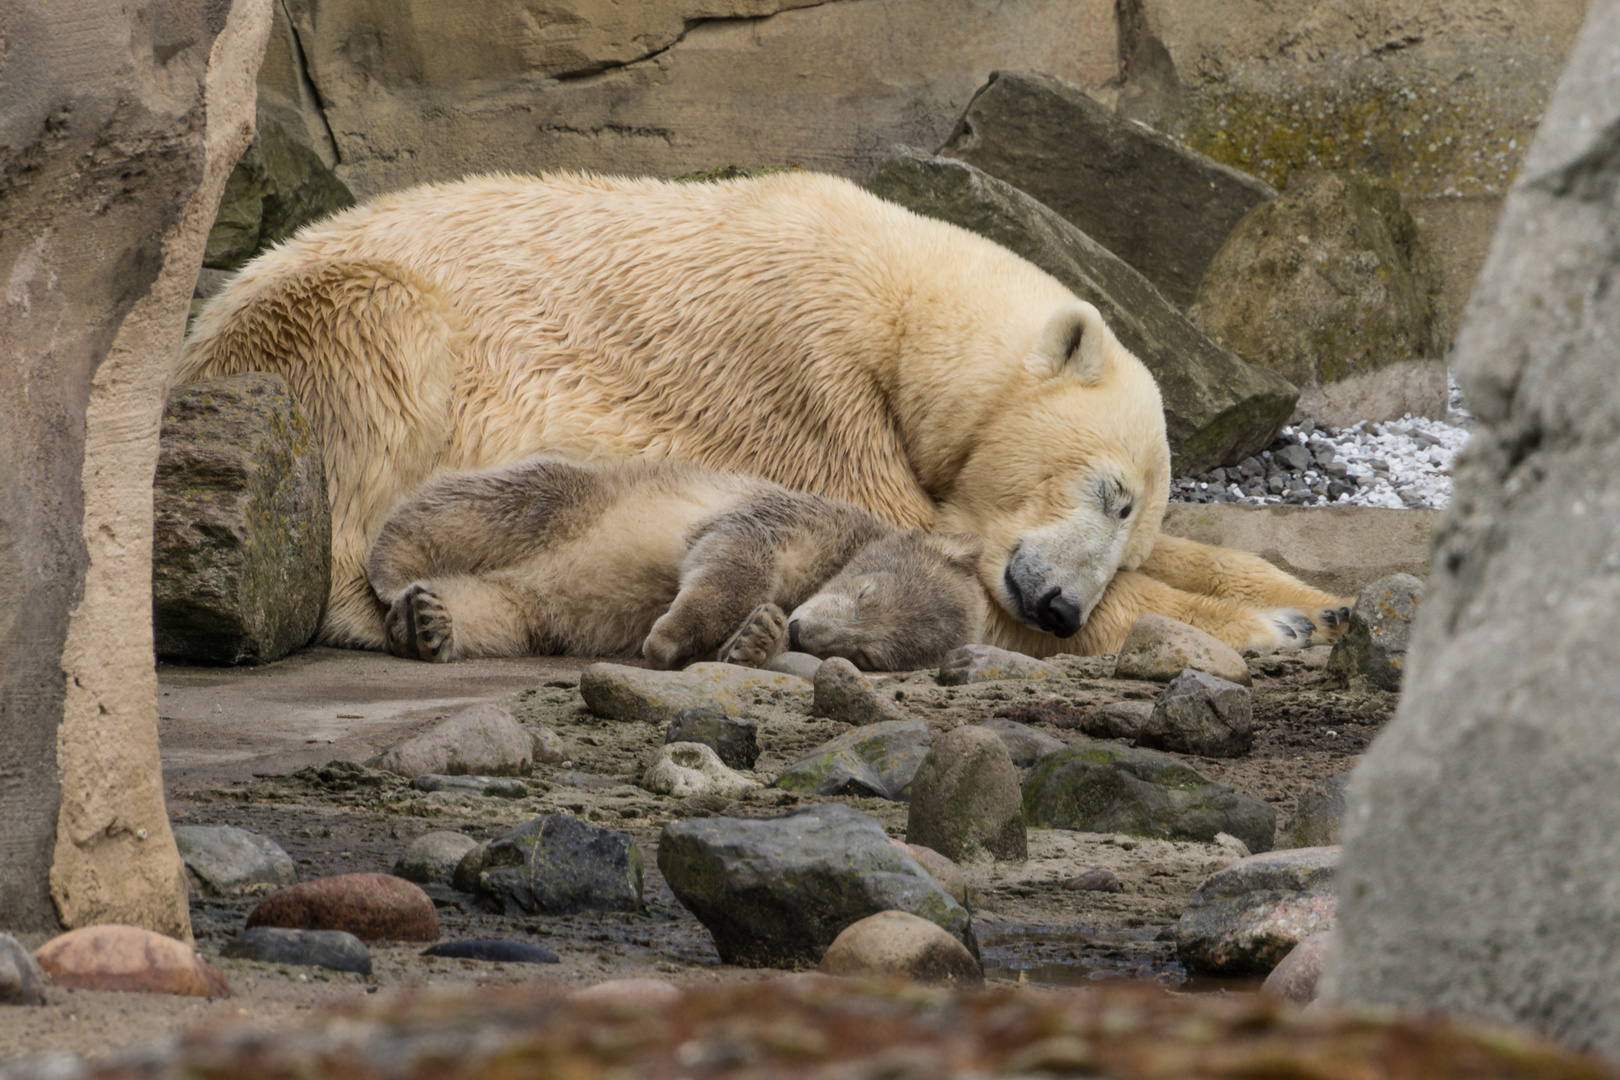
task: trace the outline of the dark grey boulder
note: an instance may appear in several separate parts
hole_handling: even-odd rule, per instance
[[[993,718],[983,722],[977,726],[994,733],[999,737],[1007,751],[1013,765],[1020,768],[1027,768],[1045,754],[1067,748],[1067,744],[1028,725],[1004,718]]]
[[[1346,811],[1348,786],[1353,772],[1347,771],[1329,777],[1319,782],[1301,797],[1294,813],[1278,831],[1276,845],[1278,849],[1302,848],[1335,845],[1340,842],[1342,821]]]
[[[1262,800],[1213,781],[1167,754],[1100,741],[1091,745],[1050,754],[1039,760],[1023,783],[1024,818],[1030,826],[1210,842],[1222,831],[1241,839],[1251,851],[1268,851],[1273,845],[1275,810]]]
[[[510,963],[553,964],[561,962],[556,952],[546,947],[530,943],[493,939],[469,939],[464,940],[439,942],[424,950],[420,955],[433,957],[470,960],[484,962]]]
[[[1046,271],[1084,300],[1096,305],[1118,340],[1147,366],[1160,387],[1175,476],[1198,474],[1261,452],[1288,420],[1298,399],[1298,389],[1278,374],[1247,363],[1203,334],[1147,280],[1107,249],[1030,195],[964,162],[898,147],[876,170],[867,186],[875,193],[923,215],[953,223],[1001,244]]]
[[[302,227],[356,204],[351,190],[323,163],[317,152],[293,138],[284,126],[260,113],[254,139],[231,173],[206,242],[204,266],[221,270],[236,270],[255,255],[291,237]]]
[[[1425,585],[1414,576],[1402,573],[1380,579],[1363,589],[1352,609],[1348,629],[1334,645],[1324,673],[1327,681],[1342,685],[1362,677],[1374,687],[1389,691],[1400,690],[1414,620],[1425,595]]]
[[[330,517],[321,452],[314,428],[279,375],[250,373],[187,384],[171,391],[164,411],[160,455],[154,484],[153,607],[155,646],[159,658],[206,664],[260,663],[276,660],[312,640],[327,596],[330,571]]]
[[[295,863],[280,846],[269,838],[232,826],[180,826],[173,827],[176,844],[187,871],[188,880],[196,891],[207,896],[237,895],[276,888],[294,883],[298,877]]]
[[[1137,744],[1148,748],[1213,757],[1238,757],[1252,748],[1254,733],[1252,697],[1248,688],[1202,671],[1188,669],[1169,682],[1137,738]]]
[[[48,982],[33,953],[11,934],[0,933],[0,1005],[40,1005],[46,1003],[46,989]]]
[[[666,728],[665,744],[690,741],[711,747],[726,766],[737,769],[752,769],[760,753],[757,739],[758,723],[750,719],[730,717],[717,710],[698,708],[687,708]]]
[[[968,912],[947,894],[909,853],[891,841],[878,823],[842,803],[811,806],[771,819],[707,818],[676,822],[665,827],[659,841],[658,866],[678,899],[710,930],[723,961],[751,967],[808,967],[817,964],[839,933],[854,922],[887,909],[909,912],[939,925],[978,955]]]
[[[223,957],[297,966],[314,966],[369,975],[373,967],[368,947],[355,935],[345,931],[292,929],[264,926],[255,926],[245,930],[220,950]]]
[[[1180,917],[1174,931],[1178,957],[1188,970],[1229,976],[1263,974],[1275,967],[1298,943],[1313,934],[1332,927],[1336,905],[1332,881],[1341,855],[1338,846],[1272,852],[1244,858],[1210,876],[1196,891]]]
[[[471,883],[469,860],[477,860],[477,891],[511,915],[530,913],[560,915],[586,911],[640,911],[643,907],[643,857],[639,847],[628,834],[600,828],[566,814],[551,814],[529,821],[468,854],[454,876],[458,888]]]
[[[784,790],[830,796],[868,796],[900,801],[909,800],[912,781],[934,739],[926,723],[916,720],[903,720],[868,724],[848,732],[809,752],[785,770],[774,785]]]
[[[1018,773],[999,734],[980,726],[961,726],[937,736],[913,779],[905,841],[929,848],[955,862],[1026,859],[1027,843]]]
[[[1250,211],[1274,198],[1277,192],[1262,180],[1215,161],[1142,124],[1123,118],[1079,88],[1042,73],[996,71],[977,93],[940,155],[964,160],[1041,201],[1134,268],[1175,304],[1190,305],[1208,266],[1235,225]]]

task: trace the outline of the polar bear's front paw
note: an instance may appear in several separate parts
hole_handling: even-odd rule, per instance
[[[394,655],[431,662],[447,662],[460,658],[460,649],[451,613],[437,593],[424,583],[417,582],[403,590],[392,603],[385,621],[388,649]]]
[[[1315,631],[1312,637],[1312,644],[1330,644],[1338,640],[1348,629],[1352,609],[1347,603],[1315,609]]]
[[[779,606],[773,603],[765,603],[756,608],[742,626],[719,651],[718,658],[721,662],[753,667],[762,667],[785,648],[787,640],[787,615]]]

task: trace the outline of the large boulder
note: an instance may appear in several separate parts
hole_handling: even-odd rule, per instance
[[[1450,399],[1443,356],[1450,343],[1450,328],[1439,268],[1395,187],[1352,172],[1296,175],[1283,195],[1254,209],[1237,224],[1208,267],[1190,314],[1199,328],[1249,362],[1274,370],[1302,388],[1297,414],[1335,425],[1399,418],[1405,413],[1443,418]]]
[[[1400,708],[1354,771],[1338,887],[1341,903],[1323,997],[1493,1017],[1534,1028],[1565,1044],[1620,1056],[1620,806],[1612,781],[1620,751],[1620,641],[1607,624],[1620,599],[1615,540],[1620,507],[1620,382],[1614,378],[1614,342],[1620,339],[1620,306],[1607,302],[1620,264],[1615,192],[1620,189],[1620,0],[1597,0],[1504,211],[1502,223],[1459,334],[1454,358],[1478,424],[1435,548],[1434,568],[1406,664]]]
[[[485,897],[511,915],[531,913],[563,915],[584,911],[640,911],[643,906],[643,858],[640,848],[628,834],[604,829],[567,814],[549,814],[525,823],[467,854],[453,876],[457,887],[474,884]]]
[[[1243,459],[1267,446],[1292,413],[1299,391],[1278,374],[1249,364],[1204,335],[1146,279],[1109,250],[1031,196],[965,162],[899,148],[878,166],[867,184],[873,192],[921,214],[959,225],[1003,245],[1051,274],[1081,298],[1096,305],[1119,340],[1146,364],[1160,386],[1175,472],[1184,476]]]
[[[1174,935],[1179,959],[1191,971],[1232,976],[1268,973],[1303,940],[1332,926],[1336,902],[1332,882],[1341,852],[1336,846],[1273,852],[1243,858],[1210,876],[1194,894],[1176,924]]]
[[[1149,750],[1124,747],[1109,741],[1049,754],[1039,760],[1023,783],[1025,821],[1032,826],[1210,842],[1222,831],[1242,840],[1250,851],[1268,851],[1273,845],[1276,812],[1264,801],[1215,782],[1168,755]]]
[[[665,827],[659,841],[658,866],[678,899],[710,930],[723,961],[746,966],[813,966],[847,926],[883,910],[905,911],[936,923],[977,954],[968,912],[950,897],[909,853],[889,840],[880,824],[847,806],[835,803],[803,808],[772,819],[709,818],[680,821]]]
[[[907,825],[906,842],[927,847],[954,861],[1021,860],[1028,856],[1018,772],[1000,735],[977,726],[962,726],[938,736],[914,776]]]
[[[1277,195],[1269,183],[1217,162],[1144,125],[1123,118],[1079,88],[1043,73],[996,71],[970,102],[961,122],[939,155],[964,160],[1044,203],[1143,275],[1169,300],[1184,307],[1191,304],[1207,267],[1240,218]]]
[[[330,567],[330,517],[321,452],[315,430],[278,374],[248,373],[184,385],[171,391],[164,411],[161,448],[154,486],[155,532],[152,549],[153,620],[156,654],[165,659],[211,664],[261,663],[276,660],[312,640],[328,590]]]

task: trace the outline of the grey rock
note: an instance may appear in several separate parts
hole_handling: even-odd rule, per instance
[[[1198,670],[1235,683],[1250,685],[1251,676],[1244,658],[1230,646],[1194,626],[1157,614],[1146,614],[1132,624],[1119,650],[1114,674],[1115,678],[1168,682],[1187,669]]]
[[[461,711],[430,730],[403,740],[386,750],[375,762],[376,767],[408,777],[417,777],[426,774],[496,776],[510,776],[530,772],[533,764],[534,738],[531,732],[518,723],[509,711],[497,705],[485,703]]]
[[[702,743],[688,742],[671,742],[664,745],[643,775],[642,786],[651,792],[678,797],[715,796],[730,799],[738,798],[748,790],[759,786],[757,782],[742,776],[725,766],[712,747]]]
[[[772,819],[708,818],[676,822],[665,827],[659,840],[658,866],[678,899],[710,930],[722,960],[745,966],[796,967],[816,964],[841,931],[858,920],[885,910],[906,911],[939,925],[977,954],[968,911],[948,896],[911,855],[888,839],[881,825],[842,803],[806,807]]]
[[[913,856],[951,898],[971,910],[979,900],[978,892],[971,887],[961,867],[954,861],[926,846],[891,840]]]
[[[424,773],[413,778],[410,785],[415,790],[426,792],[441,792],[514,799],[527,797],[531,792],[528,783],[519,778],[485,776],[481,775],[452,775],[433,773]]]
[[[808,711],[813,699],[812,685],[796,676],[735,665],[716,663],[696,663],[681,671],[658,671],[607,663],[592,664],[581,676],[579,688],[586,704],[595,715],[614,720],[647,722],[665,725],[677,719],[684,709],[703,708],[734,717],[742,715],[751,705],[762,702]]]
[[[566,814],[551,814],[530,821],[493,840],[482,849],[477,879],[477,890],[511,915],[530,913],[560,915],[586,911],[640,911],[643,906],[643,857],[639,847],[628,834],[600,828]],[[466,859],[455,875],[458,886],[469,879]],[[477,852],[469,852],[468,860],[477,857]]]
[[[11,934],[0,933],[0,1005],[41,1005],[46,1003],[47,980],[34,955]]]
[[[1301,471],[1311,466],[1313,462],[1310,452],[1302,445],[1295,443],[1284,447],[1274,453],[1274,460],[1283,468],[1294,471]]]
[[[173,827],[176,844],[187,870],[188,879],[197,891],[208,896],[239,895],[268,890],[295,882],[298,876],[295,863],[279,845],[269,838],[232,826],[182,826]]]
[[[1136,740],[1154,712],[1154,702],[1128,700],[1105,704],[1088,710],[1082,714],[1079,727],[1083,733],[1096,738]]]
[[[455,891],[468,895],[478,895],[480,891],[480,877],[488,857],[488,842],[477,844],[466,852],[458,862],[452,874],[451,885]]]
[[[916,719],[869,724],[849,731],[805,755],[785,770],[774,785],[784,790],[830,796],[869,796],[898,801],[909,800],[912,782],[933,740],[927,724]]]
[[[153,607],[155,646],[159,658],[205,664],[263,663],[275,660],[312,640],[326,598],[330,568],[330,518],[322,457],[315,429],[279,375],[251,373],[187,384],[170,391],[165,408],[159,462],[154,482]]]
[[[220,270],[236,270],[257,254],[291,237],[298,229],[355,204],[354,196],[313,150],[293,138],[283,126],[260,112],[253,141],[230,174],[204,250],[204,266]]]
[[[835,657],[824,660],[815,674],[812,714],[846,723],[861,725],[908,720],[909,716],[893,699],[882,696],[874,689],[870,680],[845,658]]]
[[[1333,930],[1320,930],[1302,939],[1267,976],[1261,988],[1263,994],[1302,1007],[1317,999],[1320,979],[1326,957],[1332,946]]]
[[[958,648],[947,655],[938,670],[936,681],[943,686],[958,686],[981,682],[1012,679],[1027,680],[1051,679],[1059,676],[1059,671],[1052,665],[1023,654],[988,645],[974,644]]]
[[[763,666],[765,670],[796,676],[812,682],[823,659],[810,654],[790,650],[777,654]]]
[[[1335,643],[1325,671],[1326,680],[1343,685],[1359,677],[1376,687],[1390,691],[1399,691],[1412,634],[1412,625],[1426,593],[1423,583],[1412,575],[1401,573],[1380,579],[1363,589],[1351,611],[1350,624],[1343,636]]]
[[[970,103],[958,129],[940,153],[969,162],[1040,200],[1140,272],[1176,305],[1190,305],[1207,267],[1239,219],[1277,194],[1267,183],[1209,158],[1144,125],[1123,118],[1078,88],[1043,74],[996,71]]]
[[[724,764],[732,768],[751,769],[760,754],[757,738],[758,723],[750,719],[730,717],[716,710],[695,708],[683,710],[666,728],[665,743],[687,742],[700,743],[712,748]]]
[[[1345,771],[1322,780],[1301,796],[1294,813],[1278,831],[1276,849],[1304,848],[1337,845],[1341,838],[1341,827],[1347,804],[1347,794],[1352,771]]]
[[[311,966],[370,975],[372,970],[372,960],[367,946],[355,935],[345,931],[292,929],[264,926],[254,926],[243,931],[220,950],[223,957],[297,966]]]
[[[424,950],[420,955],[424,956],[501,963],[553,964],[561,962],[558,954],[551,949],[531,943],[491,939],[471,939],[455,941],[438,942]]]
[[[532,752],[532,760],[537,763],[557,764],[567,759],[568,755],[557,733],[549,727],[525,724],[521,725],[530,735],[533,741]]]
[[[1336,903],[1332,883],[1341,853],[1337,846],[1271,852],[1242,859],[1210,876],[1194,894],[1174,928],[1177,956],[1189,970],[1225,975],[1257,974],[1271,971],[1302,939],[1332,926]]]
[[[1145,747],[1212,757],[1236,757],[1248,752],[1252,745],[1254,734],[1252,700],[1248,688],[1201,671],[1187,670],[1169,683],[1138,737],[1138,744]]]
[[[1210,842],[1222,831],[1241,839],[1253,852],[1272,848],[1276,812],[1264,801],[1215,782],[1172,757],[1153,751],[1100,742],[1059,752],[1040,758],[1023,783],[1025,822],[1030,826]]]
[[[1096,305],[1119,340],[1149,368],[1161,388],[1174,475],[1193,475],[1261,451],[1288,420],[1298,398],[1298,389],[1276,373],[1248,364],[1207,337],[1144,278],[1114,254],[1036,199],[967,163],[900,148],[878,167],[868,185],[874,192],[916,212],[961,226],[1001,244],[1053,275],[1080,298]]]
[[[416,838],[404,850],[396,860],[392,869],[393,874],[422,885],[436,884],[449,886],[453,883],[456,868],[467,853],[480,845],[477,841],[463,833],[447,831],[435,831]]]
[[[906,842],[928,847],[954,861],[1021,860],[1028,856],[1018,773],[998,733],[974,726],[962,726],[937,736],[913,779],[907,826]]]
[[[1020,768],[1028,768],[1041,756],[1067,747],[1066,743],[1025,724],[1005,718],[993,718],[977,725],[996,734],[1000,738],[1009,755],[1012,764]]]

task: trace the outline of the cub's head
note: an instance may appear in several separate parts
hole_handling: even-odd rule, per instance
[[[973,437],[971,449],[941,507],[940,528],[974,533],[985,540],[979,575],[989,593],[1011,617],[1029,627],[1069,638],[1084,624],[1117,570],[1136,568],[1151,551],[1169,497],[1169,452],[1160,393],[1149,371],[1113,337],[1094,305],[1074,300],[1052,314],[1004,395],[1000,412]]]
[[[866,670],[909,670],[937,665],[953,649],[980,641],[988,606],[977,576],[984,546],[978,538],[963,534],[931,534],[914,529],[893,533],[862,548],[821,590],[789,614],[789,647],[824,658],[843,657]]]

